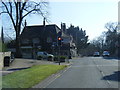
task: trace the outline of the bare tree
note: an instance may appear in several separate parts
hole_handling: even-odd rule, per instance
[[[25,18],[26,17],[31,14],[38,14],[45,18],[46,18],[47,13],[48,14],[47,10],[48,2],[47,2],[43,0],[41,0],[38,2],[27,0],[4,0],[6,1],[2,0],[1,0],[2,6],[2,12],[0,12],[0,15],[3,14],[3,13],[8,15],[9,16],[13,26],[16,33],[16,56],[19,57],[20,57],[20,36],[22,23]]]
[[[105,28],[109,30],[106,32],[106,38],[105,43],[107,47],[107,48],[110,52],[113,56],[114,55],[117,48],[116,47],[116,43],[118,40],[117,27],[117,23],[111,22],[110,22],[106,24],[105,27]]]
[[[116,22],[109,22],[105,24],[105,28],[109,30],[109,31],[113,31],[117,30],[117,27],[118,23]]]

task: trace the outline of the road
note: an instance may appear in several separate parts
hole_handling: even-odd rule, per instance
[[[118,61],[120,60],[114,59],[107,59],[100,57],[85,57],[77,59],[72,59],[71,62],[73,63],[66,71],[49,82],[49,84],[48,84],[43,88],[118,88],[118,82],[120,82],[120,79],[118,79],[118,73],[120,76],[120,72],[118,70]]]

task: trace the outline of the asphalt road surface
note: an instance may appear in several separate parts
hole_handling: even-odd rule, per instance
[[[118,65],[118,61],[120,60],[110,58],[96,57],[84,57],[82,58],[76,59],[72,59],[71,61],[73,64],[62,74],[58,76],[49,82],[49,84],[48,84],[43,88],[118,88],[119,86],[120,78],[119,80],[120,73]]]

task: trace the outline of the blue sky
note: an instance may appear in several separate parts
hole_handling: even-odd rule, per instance
[[[52,21],[48,23],[51,24],[56,24],[60,27],[61,22],[66,23],[66,26],[69,27],[70,25],[71,24],[75,26],[78,26],[84,30],[86,30],[87,35],[88,35],[90,40],[91,40],[96,37],[101,35],[100,34],[104,31],[106,31],[106,28],[105,30],[104,25],[108,22],[117,22],[118,20],[118,0],[49,0],[49,11],[50,15],[49,16],[49,20]],[[27,25],[39,25],[43,24],[43,18],[37,15],[33,15],[31,16],[26,18],[27,20]],[[9,26],[11,24],[6,24],[8,23],[4,24]]]
[[[96,37],[100,35],[103,31],[107,31],[106,30],[104,27],[104,25],[108,22],[117,22],[118,20],[118,1],[116,0],[99,0],[101,1],[94,0],[90,1],[86,0],[74,1],[66,1],[66,2],[58,0],[59,1],[52,1],[54,0],[50,1],[49,8],[50,15],[49,18],[51,22],[48,24],[56,24],[60,27],[61,22],[66,23],[66,26],[69,27],[71,23],[72,24],[75,26],[78,26],[84,30],[86,30],[87,35],[89,35],[89,39],[91,40]],[[28,20],[28,25],[31,25],[42,24],[42,18],[41,18],[37,16],[33,16],[35,17],[30,17],[32,18]]]

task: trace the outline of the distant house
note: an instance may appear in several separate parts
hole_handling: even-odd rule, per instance
[[[71,55],[72,49],[74,48],[71,48],[75,45],[71,44],[72,43],[71,39],[72,41],[72,37],[65,34],[64,29],[63,30],[58,27],[58,26],[54,24],[50,25],[45,25],[45,22],[43,25],[27,26],[24,28],[22,32],[20,37],[21,49],[22,57],[25,58],[36,58],[36,55],[38,51],[45,51],[49,53],[51,53],[55,55],[58,55],[59,50],[58,52],[57,40],[58,32],[61,32],[62,30],[62,37],[63,39],[61,49],[60,51],[61,55]],[[76,56],[73,54],[72,54],[72,55]]]

